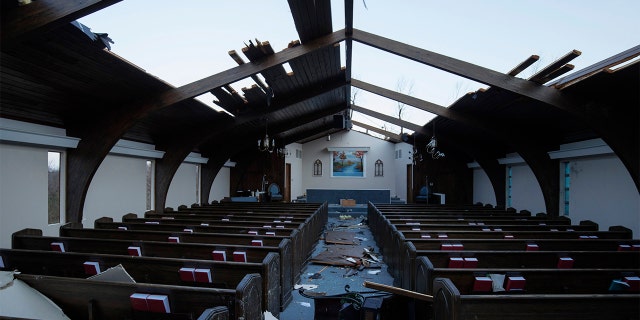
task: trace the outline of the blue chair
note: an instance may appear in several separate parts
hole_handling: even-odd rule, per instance
[[[423,202],[428,203],[428,199],[429,197],[428,192],[428,188],[425,186],[423,186],[420,190],[418,195],[416,197],[416,202]]]
[[[283,196],[284,195],[280,194],[280,190],[278,184],[274,183],[271,183],[268,188],[268,193],[270,197],[271,201],[281,201],[283,200]]]

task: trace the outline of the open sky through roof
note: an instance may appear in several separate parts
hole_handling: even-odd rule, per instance
[[[533,54],[540,55],[540,61],[518,76],[524,78],[574,49],[581,51],[582,55],[572,61],[576,71],[640,44],[640,24],[636,16],[640,9],[640,0],[492,0],[482,1],[468,0],[446,1],[427,0],[395,1],[354,0],[354,27],[358,29],[505,73]],[[240,51],[251,40],[269,41],[275,50],[279,51],[298,38],[287,2],[283,0],[212,1],[126,0],[78,20],[96,32],[107,33],[114,41],[111,51],[174,86],[182,86],[238,65],[228,55],[229,50]],[[354,42],[352,77],[389,89],[402,92],[447,107],[464,94],[486,86]],[[397,117],[398,107],[396,102],[356,89],[355,104]],[[419,125],[427,123],[434,115],[407,106],[401,118]],[[362,114],[354,113],[353,120],[394,132],[400,132],[396,126]],[[332,0],[333,31],[344,28],[344,1]],[[213,107],[212,95],[206,94],[197,99]],[[238,90],[253,83],[248,80],[231,85]]]

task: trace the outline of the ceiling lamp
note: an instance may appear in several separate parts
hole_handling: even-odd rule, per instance
[[[434,118],[433,125],[434,129],[433,131],[433,135],[430,140],[427,144],[426,147],[426,151],[431,155],[433,159],[437,159],[444,158],[445,154],[437,149],[438,143],[437,144],[435,125],[435,120]]]
[[[257,142],[259,151],[272,153],[274,151],[275,147],[275,139],[271,138],[269,138],[268,131],[268,119],[266,119],[265,122],[265,134],[263,138],[258,140]]]

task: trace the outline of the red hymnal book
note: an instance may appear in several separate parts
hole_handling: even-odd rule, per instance
[[[171,313],[170,309],[168,296],[164,295],[148,295],[147,298],[148,311],[158,313]]]
[[[226,261],[226,252],[222,250],[214,250],[212,253],[213,257],[213,260],[220,261]]]
[[[251,245],[254,246],[263,246],[263,240],[252,240]]]
[[[237,252],[233,252],[233,261],[238,262],[247,262],[246,253],[247,252],[241,252],[235,251]]]
[[[626,244],[620,244],[618,247],[617,251],[629,251],[631,250],[631,246]]]
[[[271,231],[268,231],[264,234],[274,236],[276,235],[275,232]]]
[[[564,269],[569,269],[573,267],[574,261],[572,258],[568,257],[560,257],[557,264],[557,268]]]
[[[198,282],[208,283],[212,283],[211,269],[195,269],[195,281]]]
[[[477,268],[478,263],[478,259],[474,257],[470,257],[468,258],[464,258],[464,263],[463,267],[466,268]]]
[[[134,293],[130,295],[130,300],[133,310],[142,311],[148,311],[149,309],[147,303],[147,298],[150,294],[138,293]]]
[[[195,280],[195,268],[191,268],[183,267],[179,269],[179,275],[181,280],[187,282],[194,282]]]
[[[136,246],[132,246],[128,247],[128,252],[130,256],[142,256],[141,252],[141,248]]]
[[[97,262],[87,261],[83,263],[85,274],[90,275],[95,275],[101,272],[99,263]]]
[[[258,235],[258,231],[248,231],[248,234],[257,235]]]
[[[489,292],[492,291],[492,279],[488,277],[475,277],[473,289],[473,291]]]
[[[628,277],[624,277],[623,281],[627,283],[630,286],[628,290],[631,291],[639,291],[640,289],[640,277],[636,276],[626,276]]]
[[[65,252],[65,247],[63,243],[59,242],[52,242],[50,245],[50,246],[53,251],[64,252]]]
[[[450,257],[448,267],[451,268],[463,268],[464,264],[464,259],[460,257]]]
[[[443,244],[445,243],[441,244],[441,250],[446,251],[453,250],[453,245],[451,244]]]
[[[456,243],[458,244],[452,244],[452,250],[464,250],[464,248],[463,244]]]
[[[169,242],[178,243],[180,242],[179,237],[175,236],[172,236],[168,237],[168,240]]]
[[[524,277],[518,276],[511,276],[507,278],[507,282],[506,287],[505,286],[506,291],[511,291],[524,290],[525,283],[526,281]]]
[[[538,251],[539,249],[538,245],[536,244],[527,244],[526,251]]]

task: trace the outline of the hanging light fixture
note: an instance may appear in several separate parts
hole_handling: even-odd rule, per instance
[[[268,132],[268,119],[265,119],[265,134],[263,138],[258,140],[257,142],[259,151],[272,153],[274,151],[275,147],[275,139],[269,137]]]
[[[428,143],[427,142],[426,149],[427,153],[431,154],[431,155],[433,159],[437,159],[444,158],[445,154],[437,149],[438,143],[436,137],[435,120],[434,118],[433,125],[433,135]]]

